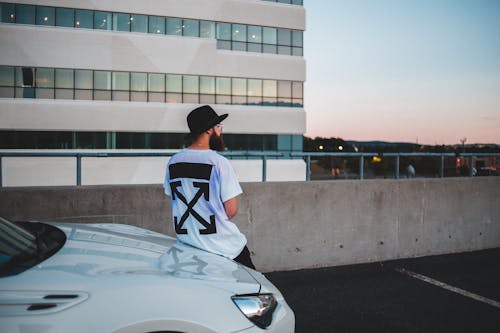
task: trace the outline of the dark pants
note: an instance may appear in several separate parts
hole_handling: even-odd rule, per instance
[[[252,262],[250,255],[250,253],[247,247],[248,246],[245,246],[241,253],[233,260],[239,263],[252,269],[255,269],[255,267]]]

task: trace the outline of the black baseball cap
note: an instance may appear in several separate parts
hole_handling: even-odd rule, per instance
[[[228,114],[219,115],[208,105],[203,105],[193,110],[188,114],[187,119],[188,126],[192,135],[198,135],[211,128],[218,124],[228,117]]]

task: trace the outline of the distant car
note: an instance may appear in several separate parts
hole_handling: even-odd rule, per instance
[[[58,332],[70,333],[109,332],[117,333],[186,332],[293,332],[295,323],[294,315],[279,291],[260,273],[238,264],[232,260],[178,243],[175,239],[155,232],[127,225],[111,224],[76,224],[25,222],[12,223],[0,217],[0,332],[22,333]]]

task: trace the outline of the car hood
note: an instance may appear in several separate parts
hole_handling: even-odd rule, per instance
[[[117,283],[129,283],[132,287],[135,282],[145,281],[137,278],[146,276],[149,283],[161,284],[173,279],[186,279],[207,285],[240,293],[256,293],[260,291],[259,274],[229,259],[183,244],[168,236],[133,226],[117,224],[85,224],[49,223],[65,232],[67,238],[66,243],[59,251],[46,260],[15,277],[15,289],[33,288],[33,281],[36,281],[36,286],[42,289],[45,282],[52,288],[57,285],[65,289],[86,290],[107,280]]]

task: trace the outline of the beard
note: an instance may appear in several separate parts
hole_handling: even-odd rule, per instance
[[[225,144],[223,139],[222,134],[219,136],[214,133],[213,133],[210,138],[209,145],[210,145],[210,149],[217,151],[224,151],[225,149]]]

